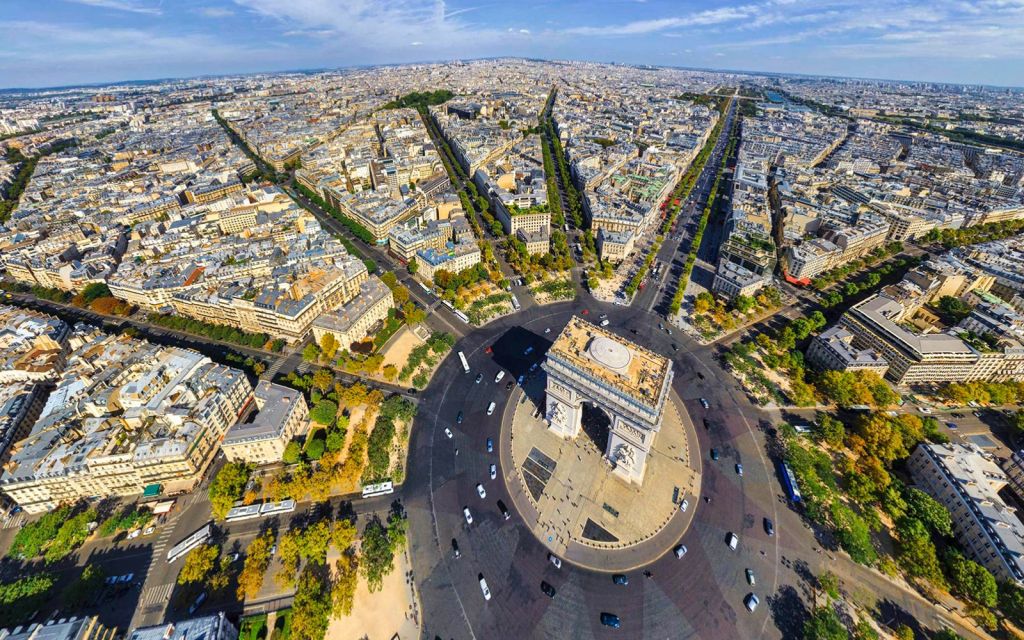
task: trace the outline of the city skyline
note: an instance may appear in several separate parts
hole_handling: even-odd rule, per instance
[[[855,4],[842,1],[771,0],[751,3],[671,3],[658,0],[621,0],[593,3],[561,2],[513,6],[483,5],[470,1],[387,0],[368,4],[347,0],[187,0],[171,4],[158,0],[49,0],[37,5],[12,7],[0,22],[8,36],[0,47],[0,88],[37,88],[198,76],[411,63],[494,57],[526,57],[740,71],[1005,86],[1024,86],[1024,3],[1000,0],[964,3]]]

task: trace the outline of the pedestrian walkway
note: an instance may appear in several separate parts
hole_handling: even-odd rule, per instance
[[[19,513],[3,521],[2,529],[20,529],[24,523],[27,515],[23,512],[19,512]]]

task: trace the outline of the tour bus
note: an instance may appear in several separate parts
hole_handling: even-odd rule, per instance
[[[394,493],[393,483],[390,481],[386,481],[381,483],[368,485],[364,486],[362,490],[362,497],[367,498]]]
[[[514,294],[511,294],[511,300],[513,307],[516,311],[520,310],[520,304],[517,298]]]
[[[293,512],[296,507],[296,502],[290,498],[279,502],[272,502],[264,503],[260,508],[260,516],[265,517],[281,513],[286,513]]]
[[[467,360],[463,352],[459,350],[458,355],[465,373],[469,373],[471,369],[470,368]]]
[[[792,502],[797,503],[801,502],[801,496],[795,476],[789,466],[784,462],[780,462],[780,474],[782,478],[783,484],[788,497]]]
[[[171,563],[183,556],[196,547],[210,539],[212,532],[212,523],[208,523],[167,551],[167,561]]]

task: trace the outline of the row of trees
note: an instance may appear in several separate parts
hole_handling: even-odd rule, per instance
[[[921,259],[914,257],[901,257],[881,265],[854,281],[845,282],[842,287],[831,290],[820,298],[820,305],[826,309],[835,307],[864,292],[874,290],[881,282],[883,278],[894,273],[901,274],[919,263]]]
[[[381,406],[376,419],[374,428],[369,437],[367,450],[368,466],[364,474],[367,481],[371,483],[380,481],[388,478],[391,465],[391,459],[390,454],[396,432],[396,422],[403,422],[406,426],[402,433],[407,437],[408,425],[415,416],[417,411],[416,405],[410,401],[397,395],[388,398]]]
[[[231,326],[209,323],[183,316],[155,313],[149,313],[146,319],[148,323],[174,330],[197,334],[215,340],[239,345],[257,349],[265,349],[280,353],[286,344],[284,340],[280,339],[271,340],[267,333],[252,333]]]
[[[403,382],[412,379],[414,385],[421,389],[430,381],[426,371],[419,371],[425,365],[428,370],[434,366],[444,354],[448,352],[454,345],[455,339],[451,334],[440,332],[434,332],[425,344],[419,345],[411,350],[406,363],[398,374],[398,378]]]
[[[737,321],[754,312],[775,309],[781,306],[781,293],[774,287],[766,287],[755,295],[751,296],[741,295],[736,296],[726,303],[709,292],[703,291],[696,296],[694,303],[694,326],[708,337],[733,330],[737,325]]]
[[[395,100],[389,101],[383,105],[382,109],[417,108],[423,108],[431,106],[443,104],[456,95],[447,89],[438,89],[438,90],[423,92],[413,92],[406,94]]]
[[[702,213],[674,293],[669,306],[671,315],[679,312],[688,282],[690,278],[710,215],[716,203],[718,191],[725,167],[735,148],[737,137],[730,131],[727,149],[723,155],[719,169]],[[692,164],[687,173],[685,193],[678,198],[680,202],[687,198],[715,146],[724,126],[726,108],[723,107],[722,115],[707,142]],[[678,214],[679,209],[677,205],[672,219]],[[732,126],[738,126],[738,122]]]
[[[539,122],[545,159],[545,169],[546,175],[555,177],[561,188],[549,189],[549,194],[556,196],[564,192],[569,208],[568,212],[560,211],[561,215],[557,221],[553,215],[553,221],[556,225],[563,224],[567,213],[574,227],[578,229],[584,229],[585,221],[582,198],[572,181],[567,159],[557,132],[552,115],[553,104],[556,97],[556,90],[553,88],[541,113]]]
[[[956,229],[934,229],[924,236],[924,242],[938,242],[948,249],[962,246],[999,240],[1016,235],[1024,231],[1024,220],[1019,219],[990,223]]]
[[[37,609],[46,602],[55,581],[53,576],[47,573],[39,573],[34,575],[22,577],[10,582],[0,582],[0,627],[12,627],[28,621]]]
[[[22,194],[27,187],[39,160],[43,157],[63,150],[73,145],[73,143],[61,142],[49,147],[38,155],[27,157],[16,147],[9,147],[5,158],[9,164],[17,166],[12,180],[6,188],[0,201],[0,223],[7,221],[18,206]]]
[[[882,260],[897,254],[904,250],[901,242],[892,242],[882,246],[876,247],[874,250],[863,256],[836,267],[815,277],[811,283],[812,287],[819,291],[823,291],[835,283],[843,280],[867,266],[871,266]]]
[[[83,502],[76,505],[63,505],[45,514],[36,521],[24,524],[15,536],[8,550],[7,555],[14,558],[31,559],[42,556],[48,565],[62,560],[83,544],[90,534],[90,524],[96,521],[98,517],[97,511]]]
[[[295,187],[299,191],[309,200],[321,209],[329,214],[357,238],[370,246],[375,243],[375,238],[369,230],[358,222],[343,214],[342,212],[325,201],[320,196],[301,184],[296,183]]]
[[[945,384],[938,388],[937,396],[952,403],[963,405],[973,401],[980,404],[1006,405],[1024,402],[1024,381],[989,382],[985,381],[974,381],[962,383],[954,382]]]

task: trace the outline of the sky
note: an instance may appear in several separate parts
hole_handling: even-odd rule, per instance
[[[751,0],[742,2],[679,0],[337,0],[0,0],[0,87],[37,87],[174,77],[507,56],[945,82],[1024,86],[1024,0]]]

